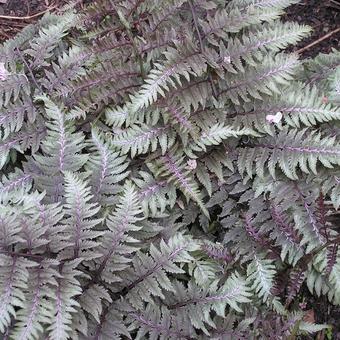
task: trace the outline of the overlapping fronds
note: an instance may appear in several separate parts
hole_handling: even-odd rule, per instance
[[[71,3],[57,15],[45,14],[38,23],[27,27],[14,39],[0,46],[0,338],[28,340],[199,339],[286,339],[324,330],[327,326],[307,323],[301,298],[306,291],[335,305],[340,303],[340,238],[338,224],[340,202],[339,89],[339,50],[307,60],[285,49],[309,35],[310,27],[278,20],[286,8],[298,0],[98,0],[74,8]]]

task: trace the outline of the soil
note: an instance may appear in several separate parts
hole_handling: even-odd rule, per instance
[[[308,301],[306,309],[314,312],[314,321],[317,323],[331,325],[332,328],[330,334],[332,340],[340,340],[340,306],[334,306],[330,304],[325,296],[316,299],[315,296],[311,296],[306,286],[304,288],[303,293],[305,301]],[[319,332],[318,335],[320,340],[330,339],[325,336],[325,332]]]
[[[18,33],[21,29],[27,25],[35,22],[47,11],[56,11],[61,8],[66,4],[70,2],[69,0],[0,0],[0,39],[0,43],[12,37]],[[6,16],[17,17],[16,19],[8,18],[2,18],[1,16]],[[77,0],[78,4],[82,2],[82,0]]]
[[[296,51],[306,46],[340,27],[340,0],[303,0],[298,4],[290,6],[286,11],[286,14],[283,19],[289,21],[294,21],[302,24],[306,24],[312,27],[313,31],[310,37],[301,41],[298,45],[291,49],[291,51]],[[329,53],[332,47],[339,49],[340,47],[340,30],[337,33],[324,40],[323,40],[316,45],[307,49],[301,54],[303,58],[313,57],[320,53]]]

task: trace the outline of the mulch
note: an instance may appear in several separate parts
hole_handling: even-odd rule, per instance
[[[58,6],[62,5],[62,1],[57,0],[53,2],[49,0],[0,0],[0,43],[14,36],[19,32],[27,25],[36,21],[40,18],[44,11],[48,11],[50,9],[55,10]],[[19,17],[17,18],[19,19],[3,18],[1,16]]]
[[[0,43],[4,42],[6,39],[10,39],[23,29],[27,25],[36,22],[42,15],[48,11],[56,11],[61,8],[66,4],[72,2],[67,0],[0,0]],[[17,17],[15,18],[5,18],[1,16]],[[82,0],[78,0],[79,4]]]
[[[306,24],[312,27],[313,31],[310,37],[302,41],[297,45],[290,49],[292,51],[297,51],[325,36],[327,34],[340,28],[340,0],[303,0],[298,4],[290,6],[286,11],[286,14],[282,20],[293,21],[303,24]],[[320,52],[325,53],[329,53],[332,47],[339,49],[340,47],[340,30],[338,32],[312,46],[301,53],[302,57],[307,58],[316,56]]]

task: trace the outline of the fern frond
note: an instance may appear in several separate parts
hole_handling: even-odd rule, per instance
[[[132,339],[130,334],[126,326],[125,326],[123,317],[118,304],[113,304],[112,306],[106,307],[101,316],[100,323],[94,322],[90,322],[89,329],[86,336],[85,336],[80,339],[84,340],[89,339],[114,340],[120,340],[124,336],[128,339]]]
[[[15,103],[21,95],[28,96],[31,94],[29,82],[25,74],[23,73],[16,73],[16,71],[7,71],[8,73],[0,78],[0,107],[7,106],[11,103]]]
[[[158,181],[149,173],[144,171],[140,171],[139,174],[140,177],[132,179],[139,189],[139,198],[143,207],[145,214],[151,213],[151,217],[157,215],[158,211],[162,214],[168,206],[170,209],[174,206],[177,197],[176,192],[175,186],[169,184],[165,181]]]
[[[228,71],[234,73],[238,71],[244,72],[244,60],[248,65],[256,66],[258,61],[262,60],[263,56],[267,51],[276,52],[281,50],[290,44],[294,44],[303,38],[310,32],[310,27],[299,25],[292,23],[286,23],[282,24],[277,22],[274,24],[269,24],[263,25],[242,35],[240,38],[230,39],[226,48],[222,42],[220,45],[220,51],[221,65]]]
[[[81,296],[79,300],[80,306],[84,310],[89,314],[100,324],[100,315],[102,314],[103,306],[103,301],[112,302],[111,296],[107,290],[102,286],[98,284],[94,284],[89,287]]]
[[[155,63],[155,68],[151,70],[145,81],[145,83],[137,94],[131,98],[131,104],[130,109],[133,113],[140,109],[142,109],[149,106],[157,100],[159,94],[163,97],[165,97],[165,92],[169,91],[171,87],[176,88],[182,84],[181,77],[189,81],[191,75],[198,77],[202,75],[206,70],[207,66],[204,56],[198,52],[194,50],[194,47],[188,43],[187,47],[182,51],[175,48],[169,48],[164,54],[166,60],[163,64],[159,63]]]
[[[303,78],[307,80],[308,82],[313,84],[316,83],[323,84],[328,83],[328,78],[336,71],[340,64],[340,51],[336,50],[333,47],[331,53],[327,54],[321,53],[315,58],[306,62],[305,65],[305,73]]]
[[[57,48],[62,38],[66,35],[68,30],[73,26],[77,24],[76,15],[70,12],[58,19],[58,22],[45,28],[43,26],[40,30],[38,34],[39,36],[33,39],[30,43],[30,47],[25,52],[33,59],[31,65],[30,65],[32,69],[48,66],[48,60],[52,57],[54,48]]]
[[[299,268],[297,268],[290,273],[289,277],[289,281],[287,289],[287,296],[286,305],[289,305],[293,300],[297,294],[298,294],[305,279],[305,272]]]
[[[271,294],[271,289],[273,288],[273,284],[275,273],[276,275],[275,267],[272,260],[262,258],[254,254],[254,260],[248,265],[247,270],[247,277],[248,281],[252,284],[251,288],[257,293],[259,297],[266,301]]]
[[[296,128],[303,126],[311,127],[325,122],[334,121],[339,119],[340,112],[339,108],[335,107],[329,103],[325,103],[322,96],[316,87],[301,86],[301,84],[297,84],[285,90],[285,95],[274,96],[270,102],[265,104],[261,102],[253,106],[253,102],[247,111],[241,110],[235,114],[231,121],[237,126],[248,128],[254,128],[261,133],[273,134],[272,126],[267,120],[268,115],[282,114],[282,120],[289,126]]]
[[[34,175],[35,185],[38,188],[44,188],[47,192],[47,198],[54,202],[59,201],[60,197],[63,193],[63,171],[77,172],[88,159],[88,155],[80,153],[83,148],[84,134],[81,132],[75,132],[75,128],[74,123],[67,120],[63,111],[54,103],[46,97],[39,97],[38,99],[44,102],[46,109],[46,113],[48,120],[46,124],[47,128],[47,135],[42,144],[42,153],[35,153],[32,167],[32,171]],[[33,170],[34,167],[40,170]]]
[[[49,323],[54,312],[49,304],[49,300],[51,297],[51,288],[57,284],[55,278],[57,275],[57,271],[52,267],[56,267],[58,263],[57,261],[43,261],[36,267],[30,271],[30,273],[27,290],[29,294],[25,294],[26,299],[25,303],[25,307],[18,312],[16,326],[11,336],[17,339],[38,339],[40,335],[44,333],[44,325]]]
[[[9,200],[14,200],[18,198],[18,197],[22,197],[31,189],[32,185],[32,176],[26,173],[19,169],[16,169],[16,171],[8,174],[7,176],[4,174],[1,179],[0,184],[0,202],[6,202]]]
[[[180,152],[176,151],[170,151],[160,158],[159,162],[160,166],[156,173],[156,177],[164,178],[168,178],[167,181],[172,182],[181,189],[186,196],[196,202],[205,214],[208,215],[208,212],[205,207],[200,196],[201,196],[196,183],[190,175],[190,170],[185,170],[184,156]]]
[[[230,126],[226,126],[222,123],[218,123],[205,130],[203,130],[199,139],[195,141],[195,145],[191,148],[196,151],[206,151],[206,146],[218,145],[222,143],[222,141],[228,138],[233,137],[235,138],[243,135],[247,135],[252,134],[252,131],[245,129],[237,130]]]
[[[35,119],[36,115],[36,110],[31,99],[27,97],[22,97],[24,98],[19,99],[12,104],[9,104],[8,107],[3,107],[0,112],[0,126],[3,130],[3,138],[7,138],[10,133],[17,132],[21,129],[26,117],[29,123],[33,123]]]
[[[19,232],[21,228],[16,214],[10,211],[6,211],[5,206],[0,205],[1,209],[0,216],[0,252],[6,254],[16,243],[21,241],[19,236]]]
[[[94,257],[93,250],[98,247],[95,239],[102,235],[102,232],[94,230],[94,227],[101,223],[101,219],[94,218],[100,208],[96,203],[91,203],[89,202],[92,198],[90,191],[85,182],[79,179],[79,177],[69,172],[65,172],[65,197],[66,201],[65,206],[65,217],[62,223],[65,225],[64,234],[65,235],[66,245],[61,254],[61,258],[64,259],[77,258],[90,259]]]
[[[232,1],[231,6],[236,5],[240,6],[241,10],[245,10],[248,6],[251,6],[261,8],[272,8],[283,9],[289,6],[298,2],[300,0],[248,0],[240,0],[236,1]]]
[[[12,134],[8,138],[2,139],[0,136],[0,169],[9,161],[9,156],[10,152],[14,150],[20,152],[18,153],[23,153],[29,149],[31,149],[33,153],[37,151],[43,138],[45,137],[46,133],[46,128],[38,124],[25,124],[21,130],[17,132]]]
[[[118,106],[114,108],[110,107],[107,107],[105,111],[105,115],[106,121],[109,126],[117,127],[121,127],[124,123],[128,117],[129,113],[127,107],[118,107]]]
[[[60,340],[67,339],[71,330],[72,314],[76,312],[76,307],[80,305],[76,300],[76,296],[80,295],[82,291],[77,277],[83,274],[76,268],[81,260],[73,260],[75,261],[64,262],[59,271],[60,276],[56,278],[57,283],[53,290],[52,300],[51,302],[52,316],[47,328],[48,334],[52,339]]]
[[[90,63],[91,59],[89,55],[82,48],[78,46],[72,46],[69,50],[65,51],[62,55],[58,56],[58,62],[52,62],[52,70],[46,70],[45,73],[46,77],[41,80],[41,85],[46,89],[46,93],[52,93],[59,97],[65,98],[72,90],[72,83],[80,78],[80,77],[85,76],[85,66]]]
[[[96,276],[98,277],[102,276],[105,281],[110,283],[121,280],[117,274],[128,266],[128,263],[132,260],[128,257],[138,249],[132,244],[138,241],[129,233],[139,231],[141,227],[136,223],[142,219],[141,215],[142,211],[140,206],[139,199],[136,189],[130,182],[127,182],[119,199],[114,211],[108,216],[105,222],[108,229],[100,239],[101,244],[98,250],[100,255],[96,260]]]
[[[160,243],[159,249],[155,246],[151,244],[149,253],[137,252],[132,261],[132,267],[122,274],[124,284],[127,289],[127,300],[137,309],[142,308],[144,302],[152,302],[152,296],[156,296],[164,298],[163,290],[168,291],[174,291],[172,283],[165,273],[179,274],[185,272],[176,263],[187,263],[193,260],[190,253],[198,248],[196,243],[189,238],[178,233],[166,243],[163,239]]]
[[[204,33],[204,37],[207,37],[210,43],[217,44],[216,38],[211,35],[227,40],[229,36],[229,33],[236,33],[249,26],[258,24],[267,21],[269,22],[278,18],[281,13],[282,15],[282,9],[288,6],[292,3],[296,2],[296,0],[286,0],[282,2],[275,1],[275,5],[273,1],[259,3],[255,3],[251,1],[240,3],[240,1],[234,0],[229,3],[226,9],[217,10],[214,16],[208,15],[206,21],[201,20],[200,24]]]
[[[327,259],[326,274],[330,274],[337,261],[338,255],[339,246],[337,243],[333,243],[327,247]]]
[[[136,339],[143,339],[148,334],[151,336],[156,336],[162,339],[185,339],[192,338],[196,335],[189,322],[184,322],[175,316],[165,307],[158,308],[149,303],[144,311],[140,312],[137,311],[129,313],[129,317],[132,321],[129,327],[131,329],[138,329]]]
[[[296,56],[292,55],[288,57],[278,53],[275,57],[267,56],[259,63],[254,68],[253,66],[245,68],[245,73],[241,75],[231,75],[226,82],[225,88],[218,94],[226,96],[235,104],[240,105],[240,99],[246,102],[251,101],[250,97],[261,100],[263,99],[261,95],[268,94],[266,95],[280,94],[280,87],[288,84],[299,64]]]
[[[145,153],[149,151],[155,151],[159,143],[163,154],[174,144],[175,140],[175,136],[173,132],[169,130],[167,126],[151,126],[151,127],[143,125],[139,126],[137,125],[133,125],[126,130],[121,133],[116,135],[113,140],[113,145],[120,148],[122,154],[127,154],[125,153],[131,152],[131,157],[133,158],[137,155]]]
[[[88,163],[86,164],[86,168],[91,174],[89,182],[95,200],[102,204],[106,204],[110,203],[112,194],[119,191],[119,183],[127,177],[129,173],[127,169],[129,164],[128,163],[125,156],[119,156],[118,152],[115,152],[112,145],[104,139],[102,134],[95,128],[92,128],[92,135],[93,151]]]
[[[25,306],[25,297],[23,290],[27,289],[27,284],[29,277],[28,268],[36,266],[36,264],[24,258],[16,257],[12,257],[0,254],[0,279],[0,332],[4,333],[6,328],[10,325],[12,317],[16,317],[16,308],[21,308]]]
[[[324,137],[321,135],[304,129],[302,130],[284,130],[280,132],[274,137],[263,138],[260,144],[245,148],[240,151],[238,162],[239,171],[243,174],[246,172],[249,176],[252,176],[254,168],[259,176],[264,177],[264,166],[267,166],[270,174],[274,179],[276,176],[276,167],[278,166],[288,178],[295,179],[299,178],[297,171],[300,170],[305,173],[317,173],[317,166],[320,162],[324,167],[331,168],[339,163],[340,150],[334,137]]]
[[[206,327],[207,324],[213,327],[215,327],[210,315],[212,311],[224,318],[226,307],[229,306],[237,311],[241,311],[239,304],[250,302],[249,301],[251,294],[245,280],[238,273],[232,273],[223,285],[219,286],[216,281],[211,283],[209,288],[203,289],[192,282],[189,282],[187,290],[179,282],[175,286],[175,292],[176,296],[173,297],[169,309],[190,319],[191,322],[195,328],[203,330],[209,336],[209,332]]]

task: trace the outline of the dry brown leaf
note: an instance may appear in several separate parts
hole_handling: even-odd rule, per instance
[[[303,321],[311,323],[315,323],[315,313],[313,309],[310,309],[306,311],[304,317],[303,316]]]

